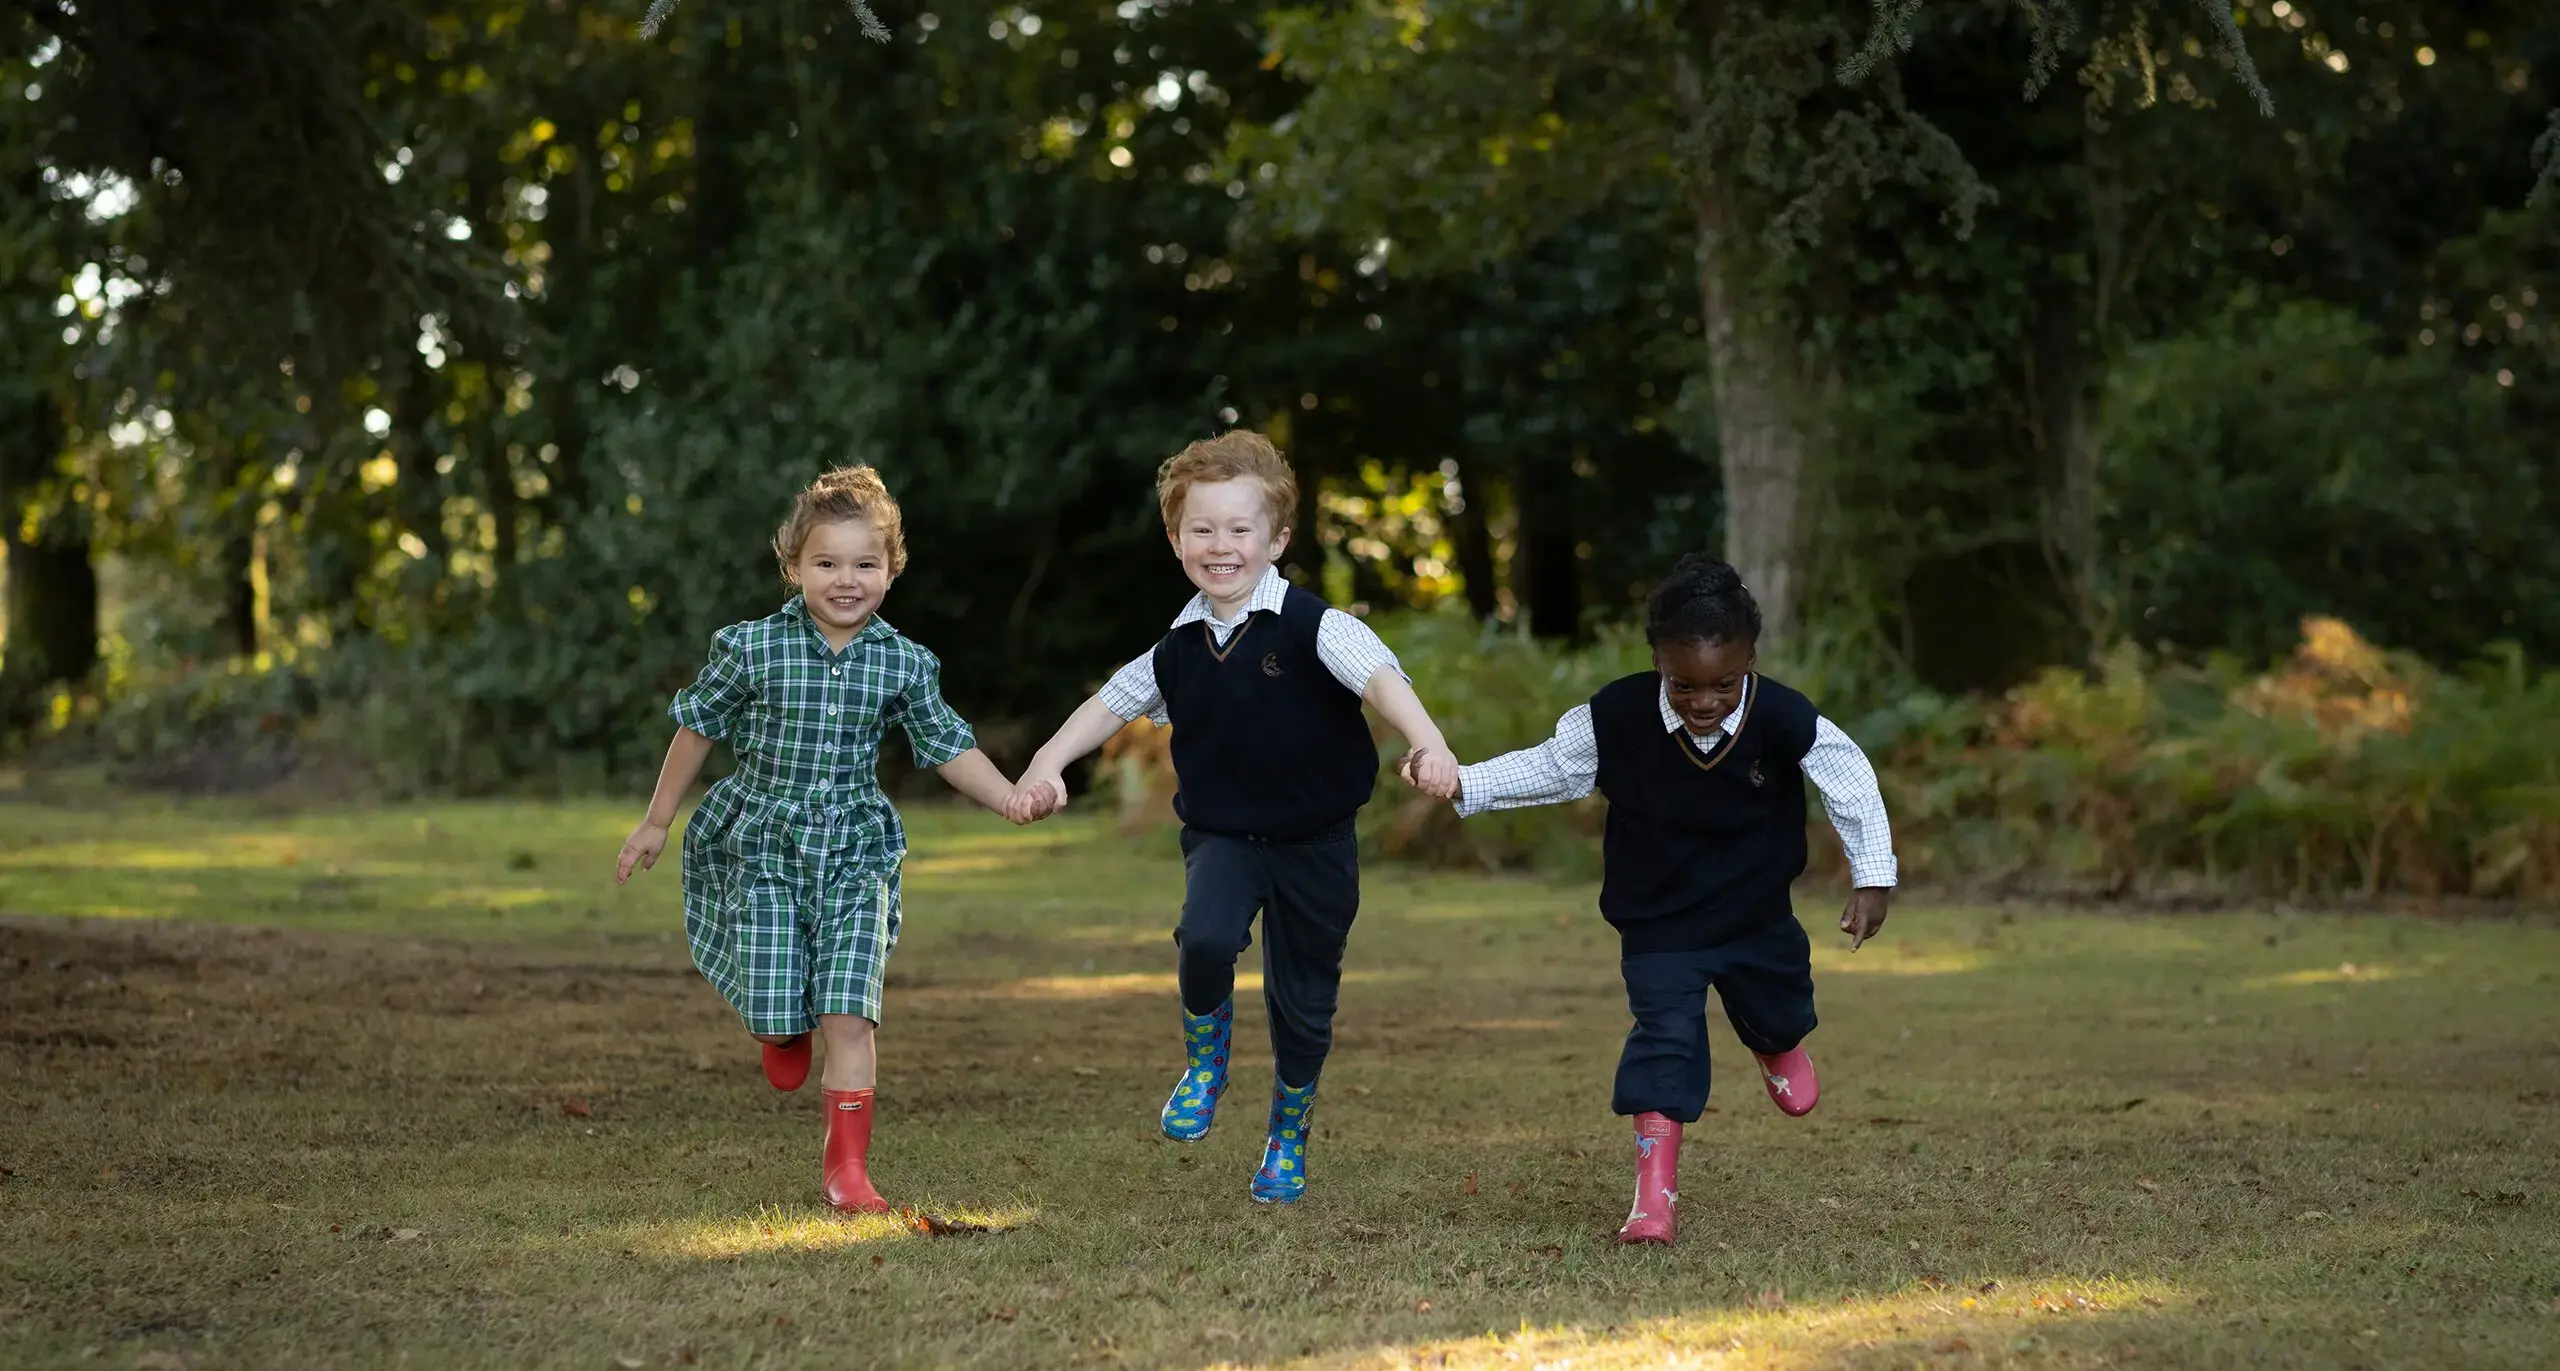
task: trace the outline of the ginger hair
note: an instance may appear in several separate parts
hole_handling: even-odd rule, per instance
[[[1192,485],[1245,478],[1257,480],[1263,488],[1265,509],[1274,535],[1290,530],[1296,511],[1299,489],[1291,466],[1267,437],[1251,430],[1238,429],[1192,443],[1159,467],[1158,490],[1163,521],[1169,535],[1177,535],[1184,502]]]
[[[907,559],[900,508],[873,467],[849,466],[827,471],[797,496],[793,509],[774,535],[773,550],[787,582],[813,528],[825,523],[869,521],[884,545],[888,570],[892,579],[903,572]]]

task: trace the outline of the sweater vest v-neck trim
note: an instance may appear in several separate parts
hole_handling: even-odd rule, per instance
[[[1789,888],[1807,865],[1806,790],[1800,764],[1812,745],[1818,713],[1804,695],[1765,677],[1753,677],[1746,711],[1732,734],[1710,754],[1701,755],[1684,730],[1663,727],[1660,710],[1661,677],[1646,671],[1611,683],[1593,696],[1590,709],[1598,760],[1597,788],[1607,797],[1601,912],[1620,932],[1627,951],[1688,949],[1712,945],[1792,914]]]
[[[1286,591],[1280,611],[1254,611],[1219,645],[1205,620],[1170,631],[1154,651],[1154,672],[1172,730],[1170,745],[1177,780],[1176,811],[1186,825],[1205,831],[1290,842],[1328,833],[1347,824],[1373,794],[1380,759],[1358,696],[1337,681],[1321,660],[1316,639],[1329,605],[1320,597],[1294,585]]]

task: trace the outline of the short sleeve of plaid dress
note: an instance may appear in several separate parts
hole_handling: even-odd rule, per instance
[[[771,617],[720,629],[702,672],[669,706],[674,722],[733,748],[737,769],[713,786],[684,828],[681,859],[686,930],[696,966],[756,1034],[807,1032],[818,1014],[847,1013],[879,1020],[882,975],[899,930],[899,869],[907,844],[900,818],[877,786],[880,740],[893,723],[905,733],[919,767],[939,767],[974,747],[972,730],[941,698],[939,663],[931,653],[875,617],[840,651],[831,649],[797,597]]]

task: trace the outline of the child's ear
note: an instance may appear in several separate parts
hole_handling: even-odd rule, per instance
[[[1288,545],[1292,530],[1285,525],[1276,530],[1268,544],[1269,554],[1272,560],[1277,561]]]

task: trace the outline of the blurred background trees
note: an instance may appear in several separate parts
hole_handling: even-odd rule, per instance
[[[0,707],[20,742],[99,748],[141,780],[242,785],[330,754],[399,789],[623,784],[664,746],[663,704],[720,624],[769,610],[782,594],[763,543],[790,492],[827,464],[876,463],[906,502],[915,556],[888,615],[944,657],[951,696],[1008,749],[1148,641],[1185,594],[1149,496],[1154,465],[1185,441],[1236,423],[1272,431],[1306,478],[1290,573],[1341,600],[1597,647],[1681,550],[1726,549],[1771,606],[1776,659],[1846,715],[2000,692],[2131,649],[2153,662],[2276,664],[2314,613],[2450,669],[2504,652],[2529,679],[2560,655],[2560,364],[2553,349],[2560,196],[2532,194],[2551,165],[2560,14],[2539,3],[2238,2],[2243,69],[2204,6],[2126,1],[1896,0],[1871,15],[1758,0],[1314,4],[1270,11],[1180,0],[880,3],[885,45],[839,0],[689,0],[644,39],[643,4],[543,0],[17,0],[0,8],[0,504],[8,583]]]

